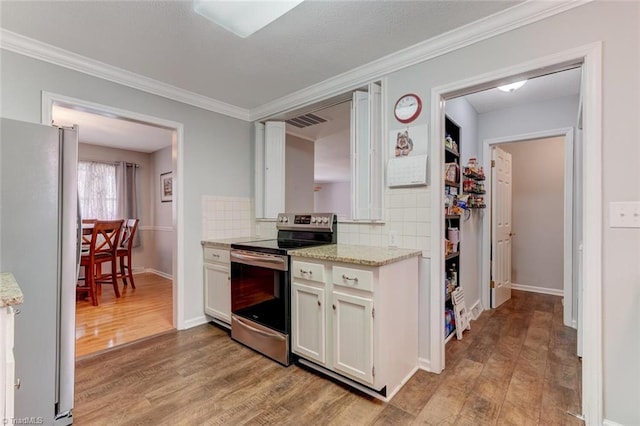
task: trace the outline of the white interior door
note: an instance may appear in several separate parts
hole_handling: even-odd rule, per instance
[[[512,161],[511,154],[497,147],[492,147],[492,198],[491,202],[492,214],[492,274],[491,307],[495,308],[511,298],[511,253],[512,247],[511,243],[512,229]]]

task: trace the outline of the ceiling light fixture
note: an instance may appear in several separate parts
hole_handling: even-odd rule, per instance
[[[522,80],[524,81],[520,81],[505,85],[499,86],[498,85],[498,89],[504,92],[512,92],[517,90],[521,88],[528,81],[526,80]]]
[[[249,36],[282,16],[302,2],[304,0],[256,1],[237,1],[193,0],[193,8],[195,12],[210,20],[229,31],[243,38],[247,38]]]

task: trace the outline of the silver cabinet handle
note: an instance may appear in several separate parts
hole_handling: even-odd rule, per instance
[[[333,310],[336,310],[336,306],[337,305],[333,304],[332,305]]]
[[[321,303],[318,299],[317,304],[319,306],[321,306]]]
[[[19,390],[21,386],[21,382],[20,378],[17,378],[15,383],[14,386],[16,390]]]
[[[21,311],[20,309],[14,309],[14,315],[18,315],[22,312]]]
[[[356,277],[350,277],[344,274],[342,276],[343,280],[346,280],[358,282],[358,278]]]
[[[305,274],[307,274],[312,275],[312,271],[310,270],[306,271],[308,270],[300,269],[300,273],[304,275]]]

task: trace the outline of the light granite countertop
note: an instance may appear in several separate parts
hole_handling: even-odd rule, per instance
[[[0,307],[4,307],[22,304],[24,300],[23,294],[13,274],[9,273],[0,273]]]
[[[287,251],[290,255],[295,256],[321,260],[349,263],[370,266],[381,266],[421,255],[422,250],[396,248],[378,247],[363,246],[359,245],[335,244],[292,250]]]
[[[231,246],[231,244],[238,243],[243,243],[253,241],[265,240],[268,238],[260,237],[236,237],[232,238],[209,240],[204,240],[200,243],[205,247],[221,248],[225,248],[229,249]]]

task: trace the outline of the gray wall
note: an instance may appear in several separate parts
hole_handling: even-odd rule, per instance
[[[326,182],[316,184],[319,188],[314,194],[314,212],[332,212],[338,215],[339,220],[349,219],[351,217],[350,213],[351,193],[351,182]]]
[[[184,248],[184,315],[183,322],[186,327],[204,321],[203,296],[202,255],[201,238],[202,234],[201,199],[203,195],[237,196],[244,197],[253,196],[253,156],[250,125],[246,122],[214,113],[54,65],[0,49],[1,116],[40,124],[41,110],[41,91],[47,91],[177,122],[184,124],[183,177],[184,192],[176,195],[182,198],[185,206],[182,220],[184,231],[181,242]]]
[[[173,276],[173,268],[172,261],[175,248],[175,230],[173,224],[173,202],[161,202],[160,197],[161,192],[160,177],[161,174],[172,170],[172,148],[170,146],[152,153],[152,168],[153,172],[150,177],[153,190],[150,197],[152,201],[153,211],[151,226],[146,232],[153,238],[155,248],[153,261],[150,267],[162,273]]]
[[[154,188],[150,178],[152,174],[152,163],[150,154],[101,146],[93,145],[85,143],[79,143],[78,155],[80,160],[114,162],[125,161],[138,164],[137,174],[138,180],[138,203],[140,221],[139,226],[139,231],[141,235],[141,246],[133,248],[132,255],[132,261],[134,269],[147,268],[152,268],[155,249],[154,239],[144,231],[140,231],[140,227],[151,225],[152,205],[151,195]],[[82,129],[80,129],[80,140],[82,140]]]
[[[637,330],[640,323],[638,274],[637,261],[640,257],[640,229],[612,229],[608,227],[608,204],[612,201],[628,201],[640,199],[640,170],[637,166],[640,160],[640,132],[638,114],[640,103],[639,25],[640,3],[629,2],[592,2],[560,14],[404,69],[387,76],[387,123],[394,123],[392,108],[394,101],[406,93],[417,93],[424,100],[422,113],[414,124],[425,124],[430,120],[430,95],[432,88],[474,77],[596,42],[601,41],[603,46],[602,86],[604,94],[602,99],[603,183],[603,202],[602,211],[604,219],[602,256],[603,266],[602,322],[603,332],[604,386],[604,414],[606,418],[624,425],[640,424],[640,412],[638,405],[629,401],[640,401],[640,335]],[[420,331],[421,345],[421,356],[425,356],[424,339],[429,339],[428,331],[423,327]],[[421,310],[428,307],[428,293],[421,291]]]
[[[314,205],[314,142],[288,134],[286,134],[285,163],[285,211],[290,212],[312,212]]]
[[[529,286],[558,290],[563,291],[564,191],[564,136],[522,142],[501,144],[500,148],[512,154],[512,232],[515,234],[512,239],[512,283]]]

